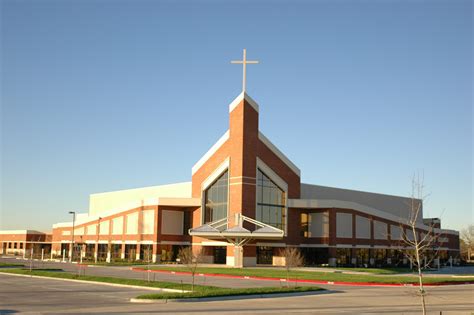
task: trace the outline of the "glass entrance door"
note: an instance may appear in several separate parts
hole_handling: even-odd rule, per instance
[[[227,247],[223,246],[224,247],[214,247],[214,263],[217,264],[226,264]]]
[[[257,264],[273,265],[273,249],[272,247],[260,246],[261,247],[257,247]]]

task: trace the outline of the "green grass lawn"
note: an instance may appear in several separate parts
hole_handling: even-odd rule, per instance
[[[279,293],[318,291],[323,289],[313,286],[295,287],[293,283],[289,287],[275,287],[232,289],[198,285],[194,285],[194,292],[184,293],[158,293],[142,295],[136,298],[147,299],[165,299],[188,298],[197,298],[240,295],[263,294]],[[94,276],[79,276],[73,273],[43,270],[32,270],[31,272],[27,269],[9,269],[0,271],[0,273],[7,273],[42,276],[54,278],[69,279],[110,283],[128,285],[161,288],[191,291],[191,284],[156,281],[151,281],[110,277]]]
[[[98,262],[96,263],[92,261],[83,261],[82,265],[87,265],[106,266],[147,266],[148,264],[144,262],[137,261],[133,262],[123,261],[109,262],[111,263],[103,262]],[[150,264],[150,266],[153,266],[155,264]]]
[[[387,284],[398,284],[417,283],[419,278],[413,276],[389,275],[376,275],[371,274],[367,275],[326,272],[298,271],[290,271],[290,278],[326,281],[355,282],[384,283]],[[239,269],[235,268],[201,267],[199,267],[197,273],[218,274],[234,275],[241,276],[268,277],[286,279],[286,271],[283,269],[245,268]],[[424,283],[458,282],[474,281],[474,277],[464,278],[455,278],[448,276],[441,276],[433,277],[424,277]],[[155,270],[176,271],[189,271],[184,267],[155,266],[150,268]]]
[[[413,272],[411,269],[407,268],[399,268],[395,267],[391,268],[364,268],[342,267],[327,267],[329,268],[346,272],[348,271],[363,272],[374,274],[380,274],[384,275],[391,274],[411,273]]]
[[[288,286],[290,287],[273,287],[251,288],[228,289],[224,288],[208,287],[202,288],[204,287],[195,288],[195,292],[191,292],[182,294],[180,293],[148,294],[138,296],[139,299],[171,299],[194,298],[200,298],[221,297],[225,296],[248,295],[264,294],[287,293],[307,292],[322,291],[322,288],[310,286],[300,287]]]
[[[25,264],[13,263],[8,263],[0,262],[0,267],[23,267],[24,265]]]

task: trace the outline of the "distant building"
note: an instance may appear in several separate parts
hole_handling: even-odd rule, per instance
[[[46,259],[49,259],[51,255],[51,247],[52,235],[37,231],[31,230],[4,230],[0,232],[0,254],[5,255],[12,255],[26,257],[34,256],[36,258],[42,257]]]
[[[180,247],[191,246],[196,250],[203,249],[206,262],[234,266],[281,265],[285,263],[280,251],[287,246],[298,246],[303,253],[307,264],[352,265],[378,266],[408,264],[401,251],[404,247],[400,240],[406,221],[409,216],[411,199],[402,197],[306,184],[300,182],[300,169],[259,130],[259,105],[243,92],[229,105],[229,129],[192,168],[191,182],[95,194],[91,195],[89,214],[77,215],[74,222],[53,224],[52,253],[55,257],[69,257],[74,233],[75,257],[81,256],[85,259],[110,261],[118,259],[163,261],[174,260]],[[433,249],[442,261],[459,257],[459,232],[442,229],[440,219],[423,219],[421,214],[417,228],[420,235],[428,230],[430,224],[441,236]],[[311,139],[300,135],[297,140],[311,146]],[[299,126],[284,126],[294,132]]]

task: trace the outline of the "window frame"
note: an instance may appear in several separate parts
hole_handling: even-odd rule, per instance
[[[289,198],[288,193],[288,184],[276,173],[258,157],[257,158],[255,178],[256,189],[255,194],[255,219],[257,220],[258,196],[258,171],[260,171],[274,183],[280,190],[284,192],[285,200],[284,207],[281,208],[284,212],[284,222],[282,222],[283,226],[284,236],[287,236],[288,224],[288,202]]]
[[[200,219],[201,225],[206,224],[205,220],[206,210],[206,192],[213,184],[217,182],[222,175],[227,172],[228,173],[227,180],[227,209],[226,218],[229,218],[230,204],[230,159],[226,157],[226,160],[217,167],[201,184],[201,210]],[[226,226],[228,229],[228,222]]]

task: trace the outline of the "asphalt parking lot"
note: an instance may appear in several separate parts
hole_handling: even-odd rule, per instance
[[[197,314],[201,313],[260,314],[288,313],[309,314],[419,314],[419,299],[414,292],[414,288],[393,287],[389,288],[375,287],[356,287],[330,286],[325,294],[306,296],[203,302],[187,302],[160,304],[136,304],[128,301],[131,297],[152,291],[139,289],[114,287],[103,285],[68,282],[60,280],[31,278],[0,274],[0,314],[143,314]],[[474,284],[429,288],[427,300],[429,314],[461,314],[471,314],[474,310]]]
[[[268,287],[279,286],[279,283],[274,281],[266,281],[251,279],[240,279],[217,277],[212,277],[196,276],[196,284],[232,288],[237,288]],[[116,277],[145,280],[148,275],[144,272],[131,271],[129,267],[123,266],[119,267],[101,266],[94,266],[92,267],[86,267],[85,272],[87,275],[102,276]],[[166,273],[151,273],[150,278],[156,281],[164,281],[190,283],[192,282],[192,277],[188,275],[178,275]],[[55,268],[62,269],[69,272],[77,272],[78,268],[77,264],[52,262],[47,262],[33,261],[33,268]],[[21,263],[29,267],[29,262],[24,260],[8,258],[0,258],[0,262]]]

